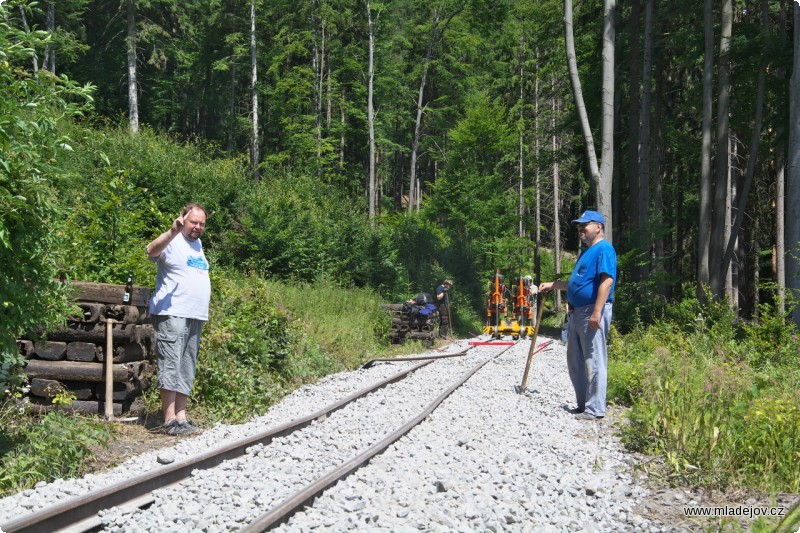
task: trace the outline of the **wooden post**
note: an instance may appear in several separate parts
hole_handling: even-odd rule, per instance
[[[105,369],[105,391],[104,412],[107,419],[112,420],[114,415],[113,412],[113,326],[115,322],[113,319],[108,319],[106,327],[106,350],[104,359]]]

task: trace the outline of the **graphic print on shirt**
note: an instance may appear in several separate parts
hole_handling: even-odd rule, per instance
[[[187,260],[187,266],[200,270],[209,271],[209,265],[205,259],[202,255],[198,256],[194,256],[190,255]]]

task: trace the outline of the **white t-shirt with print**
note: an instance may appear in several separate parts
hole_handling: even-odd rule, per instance
[[[182,233],[175,237],[159,256],[150,260],[157,263],[158,267],[156,282],[156,290],[150,301],[150,313],[154,315],[167,315],[207,321],[210,298],[209,264],[205,257],[200,239],[189,242]]]

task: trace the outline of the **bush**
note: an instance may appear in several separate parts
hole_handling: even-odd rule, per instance
[[[391,288],[397,283],[398,267],[393,250],[385,245],[379,232],[371,228],[363,212],[362,202],[347,198],[332,187],[303,176],[274,176],[263,180],[243,194],[236,205],[239,216],[235,230],[225,247],[226,257],[236,257],[237,267],[253,270],[261,274],[299,281],[311,282],[319,278],[336,280],[340,286]]]
[[[622,439],[631,449],[664,456],[672,479],[718,488],[741,487],[788,492],[797,491],[800,480],[797,474],[800,457],[800,398],[797,394],[800,383],[800,372],[796,364],[776,366],[766,363],[755,369],[750,362],[770,361],[778,346],[762,337],[760,342],[742,343],[742,329],[729,319],[729,313],[712,305],[701,317],[713,317],[714,321],[704,318],[674,325],[664,324],[642,328],[626,336],[614,339],[609,372],[609,395],[618,396],[632,405],[627,415],[629,423],[622,427]],[[744,329],[762,328],[772,332],[775,325],[768,319],[759,325],[749,323]],[[786,340],[778,352],[792,349],[790,337],[777,335],[773,340]],[[680,314],[689,309],[695,309],[690,301],[679,306]]]
[[[0,404],[0,419],[3,423],[0,430],[0,495],[11,494],[31,487],[40,481],[51,481],[57,478],[67,478],[81,475],[94,447],[106,445],[110,436],[110,430],[102,423],[90,418],[53,411],[38,419],[20,415],[11,403]]]
[[[65,118],[81,114],[91,100],[89,87],[81,88],[65,78],[58,78],[43,70],[36,78],[26,70],[37,48],[44,45],[45,34],[41,32],[25,32],[14,27],[8,22],[10,5],[0,5],[0,391],[15,392],[23,382],[20,373],[22,363],[15,341],[21,335],[54,326],[67,312],[63,290],[54,280],[59,274],[53,260],[53,251],[58,243],[53,227],[61,216],[49,182],[60,172],[54,164],[71,148],[69,139],[60,134],[58,126]]]

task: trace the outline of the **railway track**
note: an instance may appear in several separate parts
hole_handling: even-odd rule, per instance
[[[283,523],[298,510],[307,506],[326,489],[356,471],[428,417],[438,405],[486,364],[506,351],[509,347],[495,347],[450,354],[428,358],[337,401],[318,411],[244,439],[53,506],[0,525],[3,532],[77,531],[126,529],[121,523],[136,523],[142,530],[172,528],[160,518],[164,505],[180,509],[175,525],[188,530],[211,524],[210,530],[264,531]],[[415,380],[432,383],[425,394],[409,393]],[[288,484],[271,483],[275,471],[293,481]],[[294,456],[293,451],[302,443],[308,450],[305,457]],[[455,379],[442,379],[445,374],[457,374]]]

